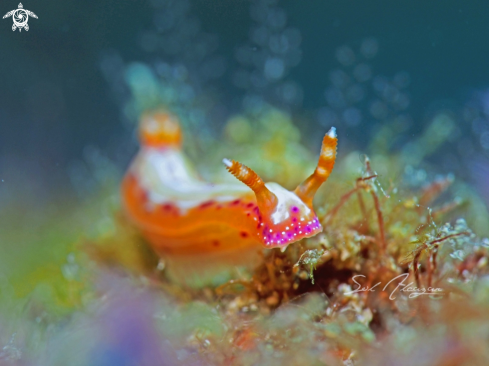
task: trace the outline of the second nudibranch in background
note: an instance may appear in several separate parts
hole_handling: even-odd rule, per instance
[[[193,286],[222,283],[233,275],[225,270],[231,268],[240,272],[240,268],[249,268],[254,266],[261,248],[284,248],[297,241],[323,231],[312,205],[314,196],[319,187],[326,181],[335,164],[337,139],[334,127],[324,136],[318,164],[314,172],[292,192],[275,183],[266,183],[251,169],[236,161],[224,159],[223,163],[229,172],[242,182],[213,184],[202,181],[188,162],[181,149],[182,136],[179,124],[175,117],[165,112],[153,112],[142,116],[139,129],[141,148],[127,172],[122,184],[122,195],[124,207],[129,217],[158,254],[166,262],[169,276],[175,281]]]

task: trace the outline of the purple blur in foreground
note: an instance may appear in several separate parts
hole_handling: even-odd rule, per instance
[[[109,366],[116,365],[120,366],[139,365],[143,366],[166,365],[177,365],[177,360],[171,346],[156,330],[153,316],[156,306],[155,296],[148,291],[129,287],[119,280],[112,278],[105,278],[102,285],[105,289],[110,288],[107,295],[108,299],[101,310],[100,314],[95,318],[95,326],[101,334],[99,344],[91,351],[90,364],[94,366]]]

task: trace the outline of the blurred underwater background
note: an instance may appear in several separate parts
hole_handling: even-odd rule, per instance
[[[489,91],[487,3],[483,2],[426,2],[245,0],[51,1],[23,3],[40,18],[29,18],[30,31],[12,32],[10,17],[0,24],[0,365],[488,365],[489,326]],[[326,231],[283,253],[268,251],[251,279],[191,291],[166,280],[164,266],[120,211],[120,180],[138,149],[136,126],[141,113],[161,107],[179,118],[184,130],[184,148],[203,178],[213,181],[229,179],[220,161],[229,156],[252,167],[265,181],[276,181],[291,190],[315,169],[321,138],[332,125],[338,128],[338,164],[314,203]],[[446,296],[410,298],[402,293],[394,300],[380,294],[351,294],[353,275],[369,274],[370,285],[407,272],[416,284],[443,287]],[[4,14],[18,4],[2,3]]]

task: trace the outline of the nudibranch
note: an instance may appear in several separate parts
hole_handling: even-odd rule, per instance
[[[218,275],[225,268],[253,268],[261,248],[285,248],[296,241],[313,236],[323,230],[313,208],[313,198],[319,187],[326,181],[333,169],[336,156],[337,137],[334,127],[324,136],[319,160],[315,172],[293,191],[289,191],[274,182],[266,183],[251,169],[236,161],[224,159],[223,163],[229,172],[242,182],[213,184],[202,181],[181,150],[182,134],[177,118],[168,113],[159,111],[143,115],[139,124],[140,150],[130,166],[122,182],[122,202],[127,215],[160,257],[165,261],[169,276],[178,282],[193,285],[224,282],[228,277]]]

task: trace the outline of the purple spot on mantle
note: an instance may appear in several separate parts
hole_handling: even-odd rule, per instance
[[[214,204],[214,201],[210,200],[212,201],[209,201],[205,202],[200,205],[200,208],[205,208],[210,206]]]
[[[172,210],[173,206],[170,204],[165,204],[162,206],[164,210]]]
[[[297,206],[293,206],[291,209],[292,212],[294,213],[298,213],[299,212],[299,208]]]

